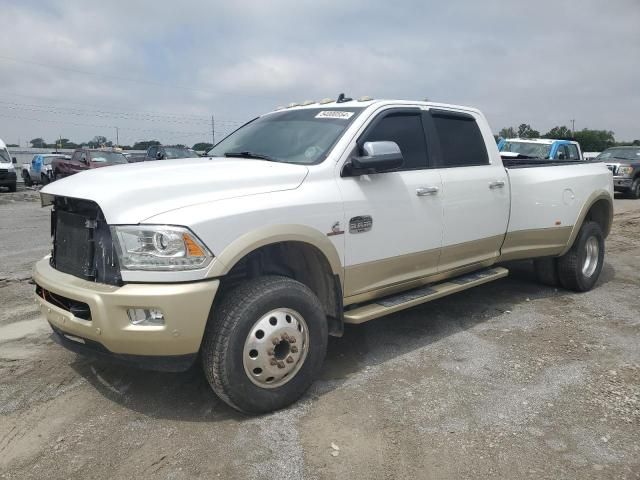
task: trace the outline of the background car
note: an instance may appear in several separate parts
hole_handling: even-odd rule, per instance
[[[34,184],[40,184],[45,185],[53,180],[52,168],[52,164],[55,159],[68,160],[72,157],[68,155],[58,154],[35,154],[30,163],[23,164],[21,174],[26,186],[31,186]]]
[[[148,149],[145,155],[133,155],[128,157],[128,161],[132,163],[146,161],[150,161],[170,159],[191,158],[199,158],[200,156],[195,150],[186,147],[172,146],[166,146],[156,145],[158,146],[153,146]]]
[[[635,199],[640,198],[640,146],[624,146],[609,148],[596,157],[595,161],[604,162],[613,174],[614,190],[626,194]]]
[[[52,163],[52,178],[55,180],[64,177],[69,176],[84,170],[99,168],[116,164],[126,164],[129,163],[122,153],[109,150],[93,149],[76,149],[70,159],[62,158],[54,159]]]

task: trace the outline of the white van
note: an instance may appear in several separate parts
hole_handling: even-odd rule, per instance
[[[16,162],[15,157],[13,160],[10,156],[5,143],[0,138],[0,187],[8,187],[10,192],[15,192],[17,185],[17,178],[14,165]]]

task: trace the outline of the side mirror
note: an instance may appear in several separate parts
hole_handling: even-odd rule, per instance
[[[83,163],[88,165],[88,161],[86,157],[82,157],[80,161]]]
[[[12,157],[12,162],[13,164],[17,164],[17,159],[16,157]]]
[[[379,173],[395,169],[400,167],[404,164],[403,156],[399,147],[394,141],[378,141],[374,142],[365,142],[362,148],[363,156],[352,157],[350,164],[346,165],[345,175],[361,175],[371,173]]]
[[[558,155],[558,159],[561,160],[565,160],[566,158],[566,156],[564,152],[559,152]]]
[[[158,160],[162,160],[164,157],[163,153],[159,151],[159,152],[156,153],[156,159]]]

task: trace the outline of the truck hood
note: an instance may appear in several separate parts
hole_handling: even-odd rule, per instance
[[[257,160],[233,158],[199,158],[156,161],[113,166],[92,170],[88,170],[54,182],[43,188],[40,193],[45,194],[91,200],[99,205],[108,223],[113,224],[137,224],[151,217],[168,211],[193,205],[249,195],[296,189],[302,182],[309,171],[306,166]]]

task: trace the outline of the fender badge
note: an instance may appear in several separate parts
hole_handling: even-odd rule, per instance
[[[327,236],[332,236],[344,234],[344,232],[340,227],[340,222],[338,221],[336,221],[333,225],[330,232],[327,233]]]
[[[371,230],[372,226],[372,217],[368,215],[358,216],[351,218],[349,225],[349,232],[353,234],[366,232]]]

